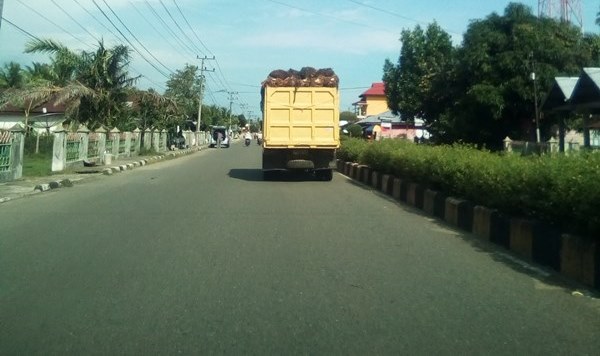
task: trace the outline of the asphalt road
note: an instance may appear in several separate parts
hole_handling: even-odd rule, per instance
[[[307,177],[286,177],[274,182],[262,182],[259,146],[237,144],[228,149],[213,149],[109,177],[94,179],[77,186],[5,203],[0,207],[0,355],[237,354],[598,354],[600,347],[600,301],[584,291],[584,296],[572,296],[573,286],[545,270],[518,260],[506,251],[444,225],[336,173],[332,182],[313,181]]]

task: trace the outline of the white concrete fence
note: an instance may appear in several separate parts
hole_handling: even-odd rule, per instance
[[[131,132],[122,132],[115,128],[109,131],[102,128],[92,132],[82,125],[76,132],[68,132],[64,130],[55,131],[52,166],[52,172],[61,171],[71,166],[79,164],[83,161],[92,161],[98,164],[110,164],[112,161],[139,155],[142,150],[148,151],[153,149],[155,153],[165,152],[175,148],[168,145],[166,130],[155,130],[147,129],[143,132],[138,129]],[[202,132],[183,131],[183,135],[187,147],[191,147],[204,144],[206,140],[206,134]]]
[[[0,182],[10,181],[18,179],[22,177],[24,145],[25,131],[22,126],[17,124],[9,130],[0,130]]]
[[[64,130],[58,130],[53,133],[54,138],[51,167],[53,172],[59,172],[76,165],[81,165],[83,161],[93,162],[97,164],[110,164],[112,160],[116,160],[140,155],[141,152],[153,150],[157,153],[164,152],[176,148],[167,144],[167,130],[155,130],[147,129],[143,131],[137,129],[131,132],[122,132],[115,128],[109,131],[103,128],[93,131],[81,126],[75,133]],[[18,124],[9,130],[0,130],[0,182],[6,182],[22,178],[24,155],[25,129]],[[182,131],[186,147],[191,147],[203,145],[207,142],[209,135],[203,132]]]

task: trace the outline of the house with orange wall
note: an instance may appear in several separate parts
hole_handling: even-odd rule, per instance
[[[376,115],[385,112],[389,110],[385,94],[384,82],[374,82],[368,90],[359,95],[360,100],[354,103],[356,113],[358,118],[364,118],[371,115]]]

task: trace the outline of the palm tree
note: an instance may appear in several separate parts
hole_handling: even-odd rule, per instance
[[[57,95],[57,102],[67,102],[68,115],[78,122],[85,123],[92,129],[102,126],[112,127],[117,126],[127,117],[127,89],[131,88],[138,78],[131,78],[127,71],[130,51],[126,46],[118,45],[112,48],[105,48],[103,41],[99,41],[98,48],[93,52],[84,52],[76,53],[60,43],[50,40],[32,40],[26,46],[26,53],[48,53],[52,55],[52,67],[56,79],[55,84],[62,88]]]
[[[4,89],[13,88],[19,88],[23,86],[25,78],[24,77],[24,73],[19,63],[14,62],[10,62],[5,64],[3,68],[0,68],[0,90]]]
[[[57,90],[49,81],[35,74],[36,70],[40,70],[41,66],[33,66],[38,69],[31,69],[23,70],[19,64],[14,62],[10,62],[0,69],[0,88],[4,89],[0,96],[0,109],[11,105],[18,108],[24,112],[24,125],[27,134],[28,131],[30,111],[47,101]]]
[[[45,63],[33,62],[31,66],[26,66],[25,73],[28,78],[45,80],[52,83],[57,84],[58,79],[53,69],[52,65],[47,64]]]

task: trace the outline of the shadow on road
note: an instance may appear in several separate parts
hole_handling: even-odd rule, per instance
[[[263,177],[262,170],[260,169],[231,169],[229,172],[229,177],[236,179],[248,181],[263,181]]]
[[[274,174],[267,180],[264,179],[262,169],[231,169],[228,174],[231,178],[243,180],[256,182],[261,181],[280,181],[285,182],[308,181],[318,181],[313,173],[305,172],[271,172]]]
[[[466,231],[448,223],[443,219],[429,215],[423,210],[408,204],[405,200],[396,200],[391,196],[371,186],[349,178],[346,182],[360,189],[371,191],[387,201],[394,202],[399,208],[408,213],[419,215],[428,220],[436,226],[435,232],[440,233],[444,233],[462,240],[473,248],[477,252],[488,255],[492,259],[497,262],[509,267],[519,273],[529,276],[542,284],[536,288],[553,288],[559,289],[566,293],[571,294],[574,290],[585,291],[585,295],[594,298],[600,298],[600,292],[573,280],[556,273],[557,270],[547,266],[539,264],[521,256],[506,247],[484,239],[469,231]]]

